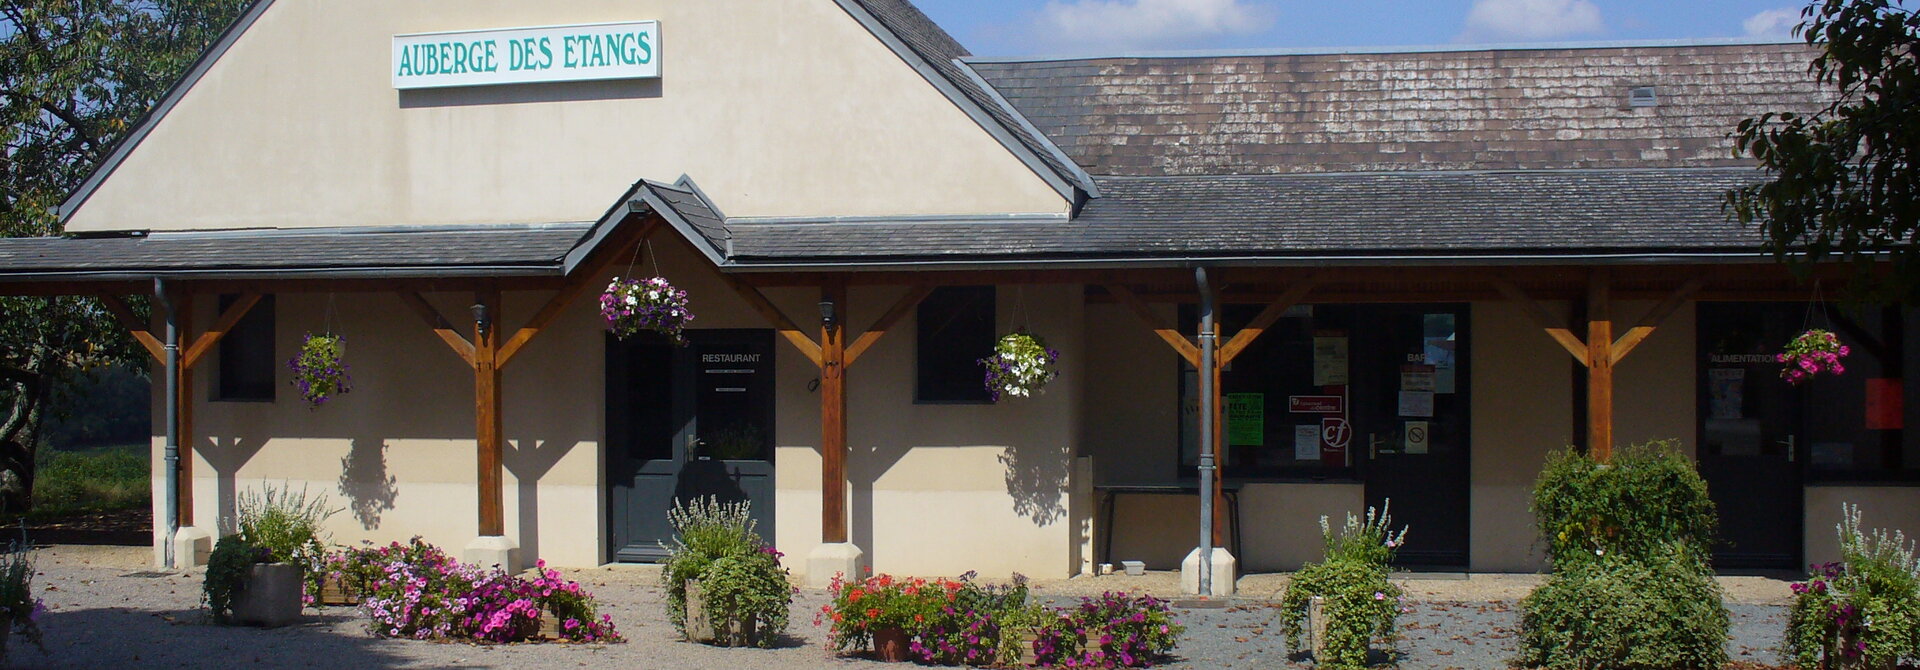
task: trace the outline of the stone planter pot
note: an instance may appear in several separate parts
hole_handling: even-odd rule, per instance
[[[1039,664],[1035,647],[1039,637],[1038,633],[1029,630],[1017,633],[1016,637],[1020,645],[1020,657],[1013,663],[1018,667],[1031,667]]]
[[[874,659],[885,662],[903,662],[909,660],[909,637],[903,629],[897,628],[875,629],[872,634],[872,642]]]
[[[263,563],[252,565],[240,588],[233,595],[231,606],[233,620],[239,624],[266,627],[278,627],[297,622],[301,617],[303,589],[302,570],[300,566],[284,563]]]
[[[542,611],[538,623],[537,631],[534,636],[538,639],[545,640],[557,640],[562,639],[561,620],[550,612]]]
[[[722,621],[707,610],[699,580],[687,580],[686,585],[686,604],[685,637],[690,641],[726,647],[751,646],[758,641],[757,621],[752,619],[743,620],[733,619]]]
[[[1327,622],[1324,610],[1325,598],[1321,596],[1314,596],[1309,599],[1308,612],[1308,625],[1309,649],[1316,664],[1324,655]]]

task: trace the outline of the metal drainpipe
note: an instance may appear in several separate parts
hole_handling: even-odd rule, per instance
[[[163,565],[169,569],[176,568],[173,546],[178,528],[179,425],[179,332],[174,306],[168,298],[164,280],[155,277],[154,282],[155,299],[163,310],[165,320],[164,365],[166,378],[165,387],[165,417],[164,476],[165,498],[164,510],[166,527]]]
[[[1200,294],[1199,315],[1200,368],[1198,372],[1200,397],[1198,470],[1200,487],[1200,539],[1198,589],[1200,595],[1211,595],[1212,585],[1213,484],[1216,466],[1213,453],[1214,433],[1214,376],[1212,372],[1216,355],[1214,300],[1205,267],[1196,267],[1195,273],[1198,290]]]

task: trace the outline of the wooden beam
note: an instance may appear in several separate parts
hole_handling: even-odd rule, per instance
[[[851,343],[847,348],[845,356],[845,364],[850,367],[895,324],[924,300],[936,288],[932,285],[922,284],[912,287],[870,327]]]
[[[1588,311],[1587,361],[1588,393],[1588,446],[1590,456],[1600,463],[1610,462],[1613,445],[1613,368],[1611,302],[1609,292],[1611,279],[1607,270],[1594,270],[1589,286]]]
[[[845,375],[847,362],[844,334],[845,318],[837,318],[821,326],[821,385],[820,389],[822,428],[822,543],[844,543],[848,541],[848,522],[846,506],[847,408]],[[841,306],[843,315],[847,292],[845,283],[829,283],[821,288],[822,300]]]
[[[1218,350],[1219,364],[1223,367],[1230,363],[1290,309],[1303,300],[1317,283],[1317,279],[1309,278],[1297,283],[1290,287],[1258,314],[1254,320],[1240,330]]]
[[[789,341],[805,356],[818,367],[825,367],[822,350],[822,344],[816,342],[802,331],[780,308],[769,300],[755,287],[742,283],[714,267],[714,273],[754,309],[770,322],[775,328],[777,332]],[[712,267],[707,264],[701,263],[705,267]],[[844,308],[844,303],[836,302]],[[835,322],[844,321],[843,317]]]
[[[548,302],[501,346],[498,354],[497,367],[504,369],[517,353],[591,286],[597,284],[598,280],[621,255],[618,251],[643,242],[657,226],[660,220],[659,216],[650,216],[633,232],[621,235],[612,243],[603,247],[600,254],[569,277]]]
[[[458,355],[471,367],[477,367],[475,346],[457,331],[440,312],[419,293],[411,291],[401,291],[396,294],[413,311]]]
[[[1166,323],[1130,289],[1118,283],[1106,285],[1106,289],[1122,303],[1129,307],[1151,330],[1168,344],[1190,365],[1196,368],[1201,367],[1200,352],[1197,346],[1174,328]]]
[[[482,536],[504,536],[503,465],[504,451],[500,385],[501,375],[496,363],[500,328],[497,322],[502,299],[498,290],[478,292],[475,296],[476,303],[484,306],[488,318],[475,324],[474,341],[477,452],[478,534]]]
[[[1541,304],[1527,296],[1512,282],[1502,279],[1495,279],[1492,284],[1512,302],[1519,306],[1535,323],[1564,348],[1583,366],[1591,368],[1589,346],[1568,328],[1558,325],[1553,317]]]
[[[1226,500],[1224,485],[1225,474],[1227,470],[1225,425],[1223,417],[1225,413],[1222,369],[1225,363],[1219,359],[1216,352],[1215,368],[1211,371],[1212,377],[1213,439],[1212,444],[1203,446],[1212,450],[1216,473],[1212,479],[1212,544],[1216,547],[1228,547],[1229,524],[1233,522]],[[1242,553],[1242,548],[1235,546],[1230,551]]]
[[[262,298],[262,294],[249,292],[243,294],[222,313],[211,328],[194,339],[193,344],[182,354],[181,367],[188,369],[193,368],[206,353],[212,349]]]
[[[1683,285],[1664,300],[1652,308],[1632,327],[1615,341],[1612,348],[1613,363],[1617,364],[1650,335],[1667,318],[1703,287],[1705,281],[1697,279]]]
[[[141,322],[124,299],[116,295],[101,295],[99,299],[104,308],[124,327],[128,329],[133,338],[147,350],[156,361],[164,361],[164,344],[152,335],[150,325]]]

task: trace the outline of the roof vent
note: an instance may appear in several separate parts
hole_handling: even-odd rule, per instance
[[[1655,86],[1642,86],[1630,89],[1628,96],[1628,106],[1633,108],[1646,107],[1655,107],[1660,105]]]

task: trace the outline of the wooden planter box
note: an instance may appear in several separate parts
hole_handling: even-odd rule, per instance
[[[360,604],[363,598],[359,590],[348,585],[342,576],[335,574],[322,579],[317,603],[321,606],[352,606]]]

